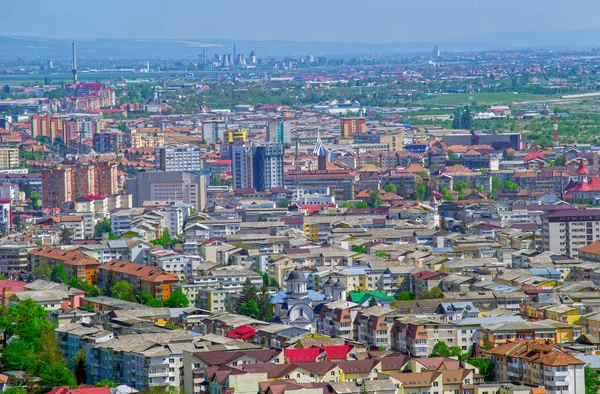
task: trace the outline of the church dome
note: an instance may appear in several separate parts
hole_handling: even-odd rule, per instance
[[[287,279],[288,283],[290,281],[306,281],[306,279],[303,273],[297,269],[296,269],[292,271],[291,271]]]

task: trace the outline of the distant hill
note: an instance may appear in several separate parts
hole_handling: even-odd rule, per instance
[[[217,39],[192,39],[170,40],[142,39],[50,39],[35,37],[0,36],[0,58],[8,59],[25,58],[52,58],[56,60],[70,60],[70,42],[77,42],[78,56],[84,58],[157,59],[197,59],[204,48],[210,59],[216,53],[233,53],[233,40]],[[548,32],[534,31],[479,34],[444,40],[438,43],[442,51],[461,51],[525,49],[580,49],[600,47],[600,30],[580,30],[582,31]],[[375,44],[360,43],[268,41],[235,40],[237,52],[248,54],[253,49],[259,58],[292,56],[303,57],[310,54],[316,56],[368,55],[402,53],[407,54],[429,54],[435,42],[402,42]]]

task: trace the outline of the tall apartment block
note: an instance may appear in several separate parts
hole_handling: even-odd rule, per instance
[[[341,137],[351,137],[357,134],[364,133],[367,131],[366,122],[366,118],[353,117],[351,118],[341,118]]]
[[[109,164],[86,167],[65,167],[57,169],[45,169],[41,171],[42,185],[42,204],[44,208],[58,208],[65,203],[90,194],[112,195],[118,193],[119,189],[117,173],[117,166]]]
[[[201,155],[200,148],[196,147],[182,146],[169,146],[165,147],[155,148],[155,168],[158,170],[167,172],[174,171],[197,171],[201,170]]]
[[[253,187],[253,177],[252,154],[252,146],[245,144],[231,144],[230,149],[232,164],[232,185],[233,189],[246,188]]]
[[[19,149],[15,146],[11,146],[5,145],[0,147],[0,169],[6,169],[15,168],[19,166]]]
[[[212,143],[218,141],[224,141],[225,137],[226,129],[226,123],[222,120],[207,120],[202,122],[202,140],[208,143]]]
[[[572,257],[577,257],[578,253],[578,249],[582,248],[600,239],[600,209],[568,209],[564,210],[559,210],[547,214],[542,217],[542,237],[544,250],[554,252]]]
[[[253,158],[254,182],[254,186],[257,191],[263,191],[278,187],[283,187],[284,181],[284,167],[283,163],[284,147],[282,144],[269,144],[267,145],[254,147]]]
[[[233,185],[234,189],[254,187],[258,191],[263,191],[277,187],[283,187],[284,182],[283,175],[284,177],[283,163],[284,147],[280,144],[270,144],[255,146],[253,147],[246,144],[231,144],[230,146],[232,161]]]

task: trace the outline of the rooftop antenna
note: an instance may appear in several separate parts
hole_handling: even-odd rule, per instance
[[[473,104],[473,89],[472,85],[469,85],[469,106],[472,106]]]
[[[76,84],[78,83],[78,74],[77,67],[76,48],[76,44],[72,42],[72,67],[73,83]]]

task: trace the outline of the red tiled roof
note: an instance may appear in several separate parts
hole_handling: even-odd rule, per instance
[[[227,333],[227,337],[238,339],[246,340],[252,338],[256,332],[257,331],[257,327],[251,326],[241,326]]]
[[[310,347],[312,348],[300,349],[284,349],[284,355],[289,359],[290,363],[305,362],[315,362],[320,354],[323,353],[323,349],[316,347]]]

